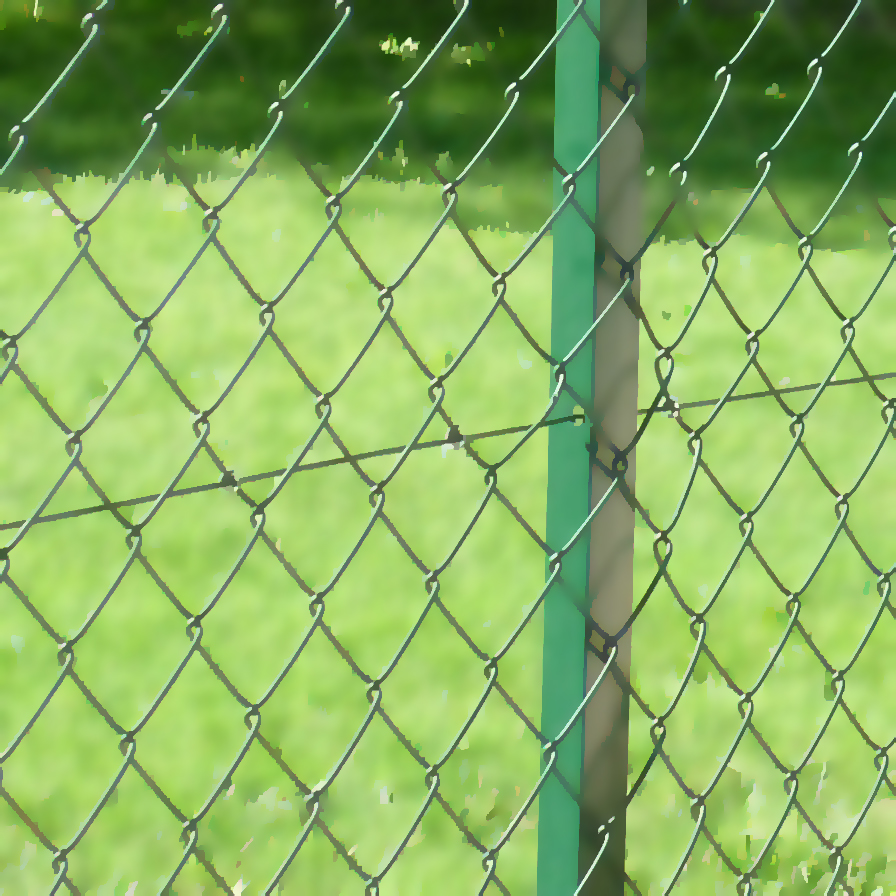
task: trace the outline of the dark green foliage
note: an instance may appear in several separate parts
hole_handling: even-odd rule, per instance
[[[28,168],[118,174],[134,155],[147,133],[139,122],[172,87],[207,40],[212,0],[122,0],[100,18],[103,33],[53,101],[28,126],[28,153],[4,179],[8,187]],[[359,0],[332,50],[292,99],[274,147],[313,162],[325,162],[348,172],[361,163],[395,111],[386,99],[408,79],[456,17],[454,3]],[[232,26],[184,86],[193,97],[181,96],[162,114],[162,130],[140,167],[155,172],[164,147],[199,146],[244,148],[261,143],[274,120],[265,116],[282,83],[291,88],[343,16],[332,2],[281,0],[234,0],[226,5]],[[383,175],[400,142],[409,166],[399,165],[401,176],[418,176],[447,151],[457,173],[468,164],[506,110],[505,89],[525,71],[555,31],[555,4],[474,0],[439,60],[413,85],[406,113],[384,144],[383,160],[373,159]],[[805,68],[826,49],[854,5],[847,0],[779,2],[734,74],[729,98],[692,159],[690,180],[722,187],[753,185],[758,177],[755,159],[778,139],[812,85]],[[688,153],[716,103],[725,81],[714,74],[739,51],[765,5],[755,0],[692,0],[683,6],[671,0],[649,0],[644,162],[662,176]],[[841,184],[855,161],[845,151],[870,128],[893,88],[880,73],[891,58],[893,14],[879,2],[865,2],[829,57],[815,98],[785,141],[774,175]],[[47,0],[38,20],[10,0],[0,12],[0,127],[8,130],[31,111],[83,42],[79,22],[95,5],[79,0]],[[552,161],[553,54],[549,54],[525,90],[507,126],[485,155],[495,164],[517,163],[546,172]],[[859,174],[861,182],[881,184],[892,180],[882,148],[894,139],[894,114],[880,125]],[[399,45],[409,37],[420,43],[415,59],[385,53],[379,45],[391,35]],[[472,48],[470,66],[451,59],[453,45]]]
[[[161,90],[172,87],[205,42],[212,4],[195,0],[164,4],[156,0],[136,0],[120,4],[101,17],[101,36],[54,101],[29,127],[28,167],[112,173],[125,165],[145,137],[139,120],[163,99]],[[358,164],[387,124],[395,108],[386,99],[409,78],[456,16],[452,4],[360,3],[326,58],[291,100],[289,114],[275,139],[308,160]],[[232,25],[184,87],[193,97],[181,96],[163,115],[163,134],[143,169],[155,170],[162,146],[198,145],[245,148],[261,142],[274,120],[265,116],[283,81],[291,88],[343,16],[331,3],[239,0],[227,5]],[[390,156],[401,141],[407,155],[431,163],[444,151],[464,166],[488,136],[505,109],[504,90],[527,67],[553,33],[553,17],[537,4],[525,15],[506,2],[476,5],[478,14],[466,17],[437,63],[410,94],[410,111],[387,144]],[[55,7],[51,21],[11,15],[0,38],[0,106],[7,129],[28,114],[84,40],[77,22],[92,6],[73,2],[63,10]],[[491,157],[535,155],[550,163],[552,66],[546,65]],[[385,53],[379,45],[392,34],[399,43],[410,37],[421,43],[415,60]],[[473,56],[485,59],[484,46],[494,45],[486,60],[468,66],[451,60],[453,45],[475,47]],[[487,9],[488,18],[478,15],[479,5]]]
[[[777,142],[809,91],[816,73],[806,74],[810,61],[823,56],[855,5],[851,0],[787,0],[776,4],[765,25],[735,67],[727,98],[690,163],[692,179],[718,187],[753,187],[761,172],[755,160]],[[724,89],[725,74],[714,80],[716,73],[738,53],[767,4],[753,0],[690,2],[685,10],[666,0],[649,0],[650,36],[648,44],[646,161],[663,173],[689,153]],[[847,150],[869,130],[892,93],[892,79],[880,74],[892,70],[894,9],[874,0],[865,2],[825,60],[822,78],[809,105],[783,142],[775,162],[775,179],[795,179],[840,187],[855,163],[856,155],[847,157]],[[896,135],[896,107],[875,131],[857,178],[864,184],[875,184],[879,196],[890,196],[894,178],[884,150]]]

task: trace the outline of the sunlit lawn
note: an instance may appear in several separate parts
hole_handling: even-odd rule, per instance
[[[327,777],[370,710],[365,685],[319,628],[261,712],[260,734],[282,753],[282,767],[256,740],[198,828],[198,842],[220,876],[216,881],[191,857],[174,887],[181,894],[227,886],[260,893],[286,858],[308,818],[302,793]],[[143,531],[141,554],[74,648],[77,674],[122,729],[137,725],[190,647],[187,621],[215,595],[254,533],[250,507],[227,487],[167,499]],[[322,590],[354,549],[372,513],[368,487],[349,463],[297,471],[266,510],[264,532],[202,626],[201,646],[249,702],[261,700],[311,626],[308,590]],[[324,801],[323,819],[362,870],[376,874],[403,840],[427,796],[425,770],[448,750],[484,691],[484,661],[434,605],[383,686],[382,706],[421,760],[376,716]],[[35,524],[11,552],[8,582],[0,591],[1,673],[0,744],[16,737],[53,687],[60,671],[54,637],[73,639],[112,586],[130,557],[124,526],[109,511]],[[19,343],[17,362],[66,426],[82,427],[137,354],[134,325],[83,259]],[[55,846],[69,844],[122,766],[118,735],[68,678],[3,768],[3,786]],[[188,401],[200,412],[214,406],[263,333],[258,306],[211,245],[153,321],[149,346]],[[185,818],[198,812],[227,774],[249,733],[244,709],[197,652],[138,736],[135,758]],[[83,438],[83,465],[112,503],[161,493],[196,445],[192,414],[145,354]],[[203,242],[202,215],[185,188],[156,179],[130,182],[91,229],[90,255],[137,316],[149,316],[178,281]],[[319,426],[312,393],[270,336],[210,419],[209,448],[255,502],[265,499],[279,480],[252,477],[286,468]],[[378,292],[334,232],[275,309],[273,331],[317,391],[335,388],[379,323]],[[545,553],[494,494],[440,582],[439,598],[484,656],[497,653],[541,593]],[[384,672],[428,603],[422,572],[380,519],[325,600],[324,621],[370,679]],[[310,254],[327,225],[323,197],[307,176],[259,171],[221,212],[220,242],[261,300],[276,296]],[[439,792],[479,842],[494,846],[538,779],[539,743],[495,690],[440,774]],[[68,861],[81,892],[156,892],[183,856],[182,825],[132,767]],[[425,365],[440,374],[473,337],[494,302],[490,278],[453,224],[446,225],[394,295],[393,316]],[[546,410],[551,370],[501,308],[446,383],[445,409],[465,435],[530,424]],[[439,446],[412,452],[385,489],[384,512],[421,564],[432,569],[454,550],[485,493],[484,471],[467,454]],[[387,324],[332,399],[331,427],[352,454],[407,445],[432,410],[425,377]],[[21,331],[77,256],[72,224],[38,191],[0,196],[0,328]],[[437,185],[363,180],[348,194],[341,221],[359,255],[383,284],[392,284],[416,255],[444,208]],[[0,523],[27,519],[69,464],[60,428],[12,372],[0,387]],[[802,587],[835,527],[834,499],[799,451],[756,519],[754,542],[789,592]],[[707,618],[706,644],[742,690],[753,685],[786,626],[785,598],[748,550]],[[756,398],[725,407],[704,436],[703,458],[736,502],[751,508],[773,480],[790,447],[788,419],[773,398]],[[800,268],[795,238],[783,245],[780,215],[765,195],[721,253],[718,281],[750,327],[763,325]],[[707,826],[743,868],[774,830],[787,798],[782,777],[749,733],[709,801]],[[847,664],[879,602],[874,577],[842,533],[805,595],[800,617],[832,665]],[[669,572],[683,600],[702,610],[739,548],[738,517],[700,471],[675,530]],[[795,632],[756,700],[754,722],[784,762],[798,764],[828,709],[823,668]],[[684,780],[698,791],[708,783],[741,724],[734,695],[704,658],[668,724],[665,745]],[[800,782],[800,797],[825,835],[846,836],[876,779],[872,753],[839,710]],[[839,324],[807,273],[761,343],[760,361],[774,383],[820,383],[842,350]],[[629,872],[643,893],[661,892],[687,845],[695,822],[677,784],[658,761],[629,810]],[[866,384],[828,389],[808,418],[805,439],[814,458],[841,494],[851,487],[883,434],[880,404]],[[436,802],[379,888],[382,894],[476,892],[484,876],[480,857]],[[671,392],[681,403],[721,397],[746,361],[745,338],[712,289],[676,352]],[[657,714],[672,700],[695,646],[686,615],[661,583],[634,627],[634,674],[640,696]],[[882,226],[858,211],[826,228],[847,250],[817,249],[812,268],[847,313],[856,313],[883,272],[890,255]],[[672,343],[699,298],[705,278],[696,241],[653,244],[642,267],[642,305],[661,342]],[[669,525],[693,461],[678,423],[657,414],[638,447],[638,496],[657,526]],[[878,743],[893,737],[894,715],[886,700],[896,629],[887,612],[847,680],[846,701]],[[873,563],[885,571],[894,564],[894,452],[891,438],[850,506],[849,525]],[[45,892],[53,879],[50,851],[1,801],[0,890]],[[541,429],[498,473],[498,488],[540,537],[544,538],[547,434]],[[547,236],[508,281],[507,301],[539,346],[550,350],[551,242]],[[361,878],[316,829],[281,882],[286,892],[361,893]],[[540,612],[499,664],[501,685],[536,727],[541,707]],[[855,349],[872,374],[896,370],[893,286],[888,280],[856,326]],[[874,860],[850,871],[872,881],[896,836],[896,812],[887,785],[845,855]],[[792,812],[777,841],[777,863],[766,876],[804,893],[803,875],[828,873]],[[537,805],[499,853],[498,874],[510,893],[534,893]],[[474,226],[471,236],[494,270],[504,271],[532,237],[511,223]],[[508,181],[503,187],[461,190],[460,214],[498,221],[509,193],[533,188]],[[692,893],[735,880],[700,838],[683,881]],[[58,193],[80,220],[92,216],[113,187],[96,178],[61,184]],[[717,240],[746,196],[699,194],[706,239]],[[76,468],[47,507],[44,517],[100,502]],[[647,524],[636,529],[636,601],[656,572]],[[652,749],[648,722],[632,706],[632,782]],[[653,348],[642,331],[639,407],[648,407],[657,390]],[[201,450],[177,488],[219,482],[222,470]],[[520,434],[471,441],[487,464],[503,459]],[[324,431],[302,463],[339,459],[343,452]],[[398,453],[357,461],[374,483],[389,475]],[[208,203],[222,201],[240,172],[195,187]],[[709,417],[712,406],[681,411],[693,429]],[[125,519],[139,522],[153,504],[122,506]],[[441,440],[447,427],[437,416],[421,440]],[[766,388],[752,370],[737,393]],[[799,411],[813,392],[787,396]],[[857,375],[848,357],[837,378]]]
[[[494,495],[441,581],[439,597],[482,654],[481,660],[434,606],[383,687],[383,708],[414,749],[433,764],[451,745],[483,693],[485,657],[501,649],[543,586],[544,552]],[[138,348],[130,321],[83,262],[21,342],[19,361],[62,420],[76,428],[123,372]],[[187,618],[137,562],[76,647],[77,672],[120,726],[135,726],[188,649]],[[4,785],[56,844],[69,842],[123,761],[107,723],[67,680],[4,769]],[[258,308],[214,249],[205,253],[153,324],[150,346],[196,409],[209,409],[244,362],[261,332]],[[137,758],[182,813],[192,817],[225,774],[247,736],[245,712],[197,654],[138,736]],[[203,624],[202,645],[249,701],[261,699],[311,625],[310,599],[261,539]],[[190,414],[148,358],[143,357],[84,439],[84,465],[112,502],[160,493],[188,458],[195,441]],[[184,190],[157,180],[131,183],[92,229],[91,255],[139,315],[151,314],[202,243],[201,214]],[[378,324],[377,292],[334,233],[276,310],[274,331],[316,389],[333,390]],[[262,731],[307,789],[322,781],[345,750],[368,712],[366,688],[320,630],[262,711]],[[127,561],[126,531],[109,513],[36,524],[13,550],[9,576],[63,638],[74,636]],[[285,859],[307,819],[299,787],[256,742],[199,831],[200,844],[228,884],[264,885]],[[426,796],[426,763],[416,762],[377,716],[325,800],[324,819],[361,867],[373,873],[402,841]],[[324,621],[370,679],[383,672],[427,605],[423,574],[380,520],[326,600]],[[238,478],[284,469],[318,427],[312,393],[269,338],[212,418],[209,446]],[[440,793],[471,832],[491,846],[526,799],[538,775],[538,742],[496,691],[441,772]],[[309,589],[321,590],[354,549],[370,518],[369,485],[346,463],[295,473],[266,512],[265,532]],[[193,614],[202,610],[252,535],[250,508],[228,488],[167,500],[143,532],[143,553],[166,587]],[[310,180],[257,175],[222,212],[221,242],[259,296],[272,298],[300,266],[326,227],[324,199]],[[494,302],[490,281],[453,225],[442,232],[394,296],[400,331],[436,374],[469,342]],[[549,370],[501,308],[449,381],[444,407],[466,435],[529,424],[546,410]],[[153,891],[180,861],[179,823],[134,771],[126,772],[113,805],[105,809],[69,861],[73,877],[85,891],[116,879]],[[438,447],[413,452],[387,486],[384,512],[421,563],[435,568],[454,550],[486,492],[484,471],[462,452]],[[407,445],[431,411],[427,380],[387,325],[332,400],[331,426],[352,454]],[[443,208],[438,189],[363,181],[352,193],[343,216],[344,229],[377,278],[392,284],[417,251]],[[73,259],[72,225],[34,197],[6,196],[4,221],[17,246],[4,265],[4,329],[19,331]],[[65,469],[64,437],[12,375],[3,385],[3,520],[25,519]],[[20,730],[58,676],[53,638],[42,632],[12,587],[3,589],[4,687],[17,698],[2,704],[4,744]],[[382,885],[382,893],[429,892],[450,876],[451,889],[471,889],[484,875],[481,859],[436,803]],[[543,537],[545,432],[540,432],[499,473],[500,492]],[[508,300],[540,345],[549,345],[550,246],[544,242],[508,286]],[[287,892],[337,892],[362,883],[317,831],[283,880]],[[540,633],[533,621],[502,662],[500,683],[535,725],[540,717]],[[42,847],[19,869],[31,833],[6,810],[5,877],[12,888],[51,881],[49,856]],[[500,877],[512,892],[523,892],[534,874],[535,818],[525,821],[501,855]],[[502,271],[525,247],[527,236],[481,228],[472,235],[491,264]],[[88,179],[60,186],[60,195],[80,218],[90,216],[112,187]],[[45,511],[46,515],[98,502],[76,470]],[[217,482],[221,472],[200,452],[178,487]],[[487,463],[502,459],[520,434],[472,441]],[[303,461],[312,464],[342,456],[325,431]],[[375,483],[390,473],[398,453],[358,462]],[[177,882],[181,893],[212,884],[192,859]],[[234,178],[198,185],[207,201],[220,201],[233,186]],[[277,480],[269,477],[242,486],[257,502]],[[421,440],[443,440],[447,427],[438,417]],[[122,510],[132,520],[142,519],[150,502]]]
[[[756,518],[752,542],[780,581],[778,588],[748,547],[706,618],[706,645],[742,692],[754,686],[787,628],[786,601],[809,579],[836,528],[835,500],[799,448]],[[751,510],[774,481],[793,443],[787,415],[772,396],[728,403],[704,432],[702,458],[735,503]],[[767,193],[763,193],[736,234],[719,251],[718,281],[733,307],[751,331],[763,327],[792,284],[801,265],[796,242]],[[758,858],[786,809],[785,777],[748,732],[707,803],[707,828],[742,871]],[[834,669],[846,668],[881,604],[876,577],[842,531],[802,598],[800,620]],[[787,768],[798,767],[830,711],[833,694],[823,668],[799,633],[794,631],[756,698],[752,722]],[[837,844],[845,841],[877,781],[874,753],[840,708],[799,779],[798,798],[819,830]],[[680,598],[697,613],[707,607],[742,545],[738,514],[699,470],[680,519],[669,536],[674,548],[668,570]],[[669,721],[664,745],[683,780],[698,794],[711,782],[743,724],[736,696],[705,656]],[[761,340],[758,360],[774,386],[821,384],[843,351],[840,323],[807,271]],[[838,495],[851,491],[885,433],[881,402],[866,383],[828,387],[807,418],[804,443]],[[844,315],[857,315],[892,260],[885,226],[864,197],[838,212],[819,240],[811,268]],[[659,760],[629,810],[629,871],[645,892],[662,893],[689,844],[695,825],[689,800]],[[747,361],[746,336],[712,287],[677,350],[670,392],[681,404],[723,397]],[[634,628],[633,667],[640,695],[657,715],[668,709],[697,644],[675,595],[662,580]],[[643,267],[642,305],[661,344],[674,343],[704,288],[703,249],[694,240],[653,245]],[[693,465],[684,430],[663,413],[654,417],[638,447],[637,493],[658,529],[671,525]],[[896,716],[891,702],[896,626],[888,609],[847,677],[844,701],[874,742],[888,746],[896,733]],[[873,565],[886,573],[896,564],[896,446],[891,436],[849,506],[848,525]],[[896,881],[893,863],[883,872],[896,837],[896,799],[885,781],[862,827],[844,852],[845,877],[859,894]],[[775,853],[762,865],[763,892],[805,893],[808,884],[832,879],[826,851],[794,808],[777,838]],[[870,374],[896,372],[893,276],[888,277],[855,325],[854,349]],[[713,892],[717,879],[729,890],[736,881],[703,835],[699,837],[682,884],[688,892]],[[697,193],[701,233],[709,244],[720,238],[748,195]],[[783,202],[803,232],[811,231],[837,192],[819,187],[814,194],[782,189]],[[643,522],[636,530],[635,597],[641,598],[656,572],[652,533]],[[652,748],[648,720],[634,709],[630,764],[636,780]],[[657,389],[656,373],[647,366],[656,353],[642,330],[640,408],[647,408]],[[682,419],[695,430],[715,412],[715,404],[681,410]],[[768,391],[759,374],[751,368],[734,394]],[[815,389],[782,395],[795,413],[807,408]],[[861,375],[848,355],[835,373],[839,381]],[[890,396],[893,380],[880,380],[877,387]],[[894,202],[880,200],[891,217]]]

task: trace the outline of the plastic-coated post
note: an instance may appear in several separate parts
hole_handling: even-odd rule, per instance
[[[588,538],[583,536],[562,559],[561,575],[545,596],[542,706],[541,729],[548,738],[557,738],[582,701],[585,676],[585,607],[581,604],[588,587]],[[551,355],[559,361],[565,357],[594,322],[596,247],[593,225],[597,210],[598,163],[595,159],[576,179],[575,198],[556,218],[552,227],[553,259],[551,329]],[[537,896],[573,896],[579,879],[579,798],[583,757],[583,725],[580,721],[558,746],[555,770],[545,781],[539,797],[537,875]],[[599,140],[600,102],[598,87],[599,43],[587,21],[579,15],[556,44],[554,147],[557,164],[568,173],[574,172]],[[583,423],[549,427],[546,541],[555,552],[565,546],[588,515],[590,494],[589,427]],[[579,401],[566,389],[554,412],[558,417],[573,413],[575,405],[593,401],[594,352],[586,345],[566,368],[567,383]],[[558,0],[558,30],[576,7],[576,0]],[[599,26],[600,0],[590,0],[583,5],[593,25]],[[564,196],[561,173],[554,171],[554,208]]]
[[[578,19],[558,43],[555,112],[555,158],[564,171],[575,171],[624,106],[627,80],[637,83],[642,93],[605,139],[595,161],[576,180],[576,209],[568,206],[553,226],[552,355],[563,358],[622,289],[621,267],[610,247],[623,259],[633,258],[643,242],[640,159],[643,142],[640,128],[646,60],[646,0],[591,0],[584,9],[601,40],[584,19]],[[625,889],[625,818],[628,777],[628,684],[630,680],[631,632],[619,641],[616,660],[584,712],[584,722],[571,731],[559,749],[557,767],[565,782],[553,775],[545,782],[539,814],[538,896],[623,896]],[[564,546],[611,485],[615,456],[632,442],[637,425],[638,320],[632,312],[640,295],[640,263],[629,286],[566,372],[577,400],[568,395],[557,413],[567,414],[577,402],[590,409],[595,426],[553,426],[549,443],[547,542],[556,551]],[[546,596],[542,730],[552,739],[562,730],[603,670],[608,647],[598,632],[588,635],[585,619],[589,615],[602,631],[613,636],[624,627],[632,610],[634,513],[622,490],[618,488],[573,549],[563,558],[562,577]],[[628,453],[624,483],[635,494],[635,456]],[[576,6],[574,0],[558,0],[558,23],[563,23]],[[562,175],[555,174],[555,207],[562,197]]]

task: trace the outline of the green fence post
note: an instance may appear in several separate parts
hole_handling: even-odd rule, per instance
[[[542,792],[539,816],[538,895],[624,896],[625,814],[628,778],[628,694],[625,684],[630,680],[631,632],[619,642],[616,662],[585,710],[584,722],[571,731],[558,753],[557,767],[579,799],[575,800],[556,776],[549,777]],[[637,118],[643,106],[643,93],[607,136],[595,161],[577,179],[576,199],[581,211],[569,205],[553,225],[552,355],[562,359],[615,298],[623,283],[620,264],[603,246],[605,239],[623,259],[633,258],[643,243],[640,158],[643,141]],[[623,629],[633,607],[634,512],[618,488],[594,519],[590,530],[563,559],[562,576],[546,598],[542,726],[548,738],[558,735],[604,668],[605,644],[594,634],[586,648],[585,612],[609,635]],[[595,332],[593,350],[584,348],[567,370],[570,387],[590,408],[597,427],[554,427],[549,437],[547,541],[555,550],[565,546],[613,481],[599,467],[612,468],[615,448],[624,449],[633,441],[637,425],[638,321],[620,298]],[[642,84],[646,57],[646,0],[593,0],[584,4],[586,14],[600,34],[600,40],[581,16],[558,42],[555,97],[555,157],[565,171],[575,171],[623,108],[626,78]],[[558,28],[575,8],[575,0],[558,0]],[[624,479],[634,494],[635,457],[631,451]],[[636,264],[630,299],[639,297],[640,264]],[[606,836],[599,826],[607,824],[610,837],[596,866],[592,867]],[[560,174],[555,174],[555,206],[563,196]],[[575,401],[567,395],[557,413],[569,413]],[[589,443],[599,463],[589,463]]]
[[[556,738],[582,701],[585,676],[585,622],[581,600],[588,590],[588,539],[583,537],[562,560],[562,574],[545,597],[542,708],[541,728],[547,737]],[[585,217],[570,203],[552,224],[553,251],[551,353],[558,360],[566,356],[592,324],[595,305],[596,244],[591,224],[596,217],[598,168],[596,159],[577,179],[576,199]],[[556,161],[566,172],[573,172],[591,151],[599,138],[598,41],[586,21],[579,15],[556,44],[554,144]],[[555,768],[575,791],[573,796],[554,773],[547,778],[539,796],[537,896],[571,896],[577,888],[579,859],[579,794],[583,756],[583,725],[581,720],[559,746]],[[546,540],[555,551],[564,547],[589,513],[590,474],[588,456],[589,426],[560,425],[549,428]],[[592,401],[593,355],[584,348],[567,367],[567,382],[584,401]],[[571,414],[577,401],[565,391],[554,412],[559,416]],[[576,7],[575,0],[558,0],[558,29]],[[596,27],[599,22],[600,0],[587,0],[585,8]],[[562,175],[554,171],[554,206],[563,198]]]

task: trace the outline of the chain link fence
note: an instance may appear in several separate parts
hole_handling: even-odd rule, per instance
[[[173,228],[190,264],[165,268],[174,286],[145,309],[129,300],[100,263],[102,230],[174,99],[231,25],[224,3],[213,8],[207,44],[143,124],[146,136],[122,178],[82,216],[47,177],[42,185],[78,250],[46,296],[12,295],[1,324],[5,471],[0,578],[17,666],[5,665],[1,787],[10,892],[90,892],[641,893],[735,885],[738,892],[882,892],[896,829],[886,796],[894,717],[886,664],[893,637],[891,500],[895,399],[887,396],[888,315],[896,224],[874,200],[888,252],[865,291],[836,301],[819,276],[816,242],[844,196],[896,94],[844,148],[854,167],[809,231],[796,224],[771,180],[775,164],[862,4],[857,1],[822,54],[808,60],[809,89],[780,139],[757,159],[758,180],[715,242],[693,227],[704,273],[697,290],[676,292],[686,318],[675,322],[648,269],[671,215],[698,202],[687,175],[747,52],[756,46],[775,0],[716,78],[720,98],[690,152],[672,171],[675,194],[648,235],[640,226],[639,108],[645,83],[645,4],[561,0],[556,33],[505,94],[506,111],[457,177],[438,176],[442,209],[425,224],[377,241],[352,236],[353,199],[372,160],[390,150],[433,61],[450,48],[472,5],[462,0],[440,39],[390,99],[391,118],[338,190],[306,166],[326,222],[288,238],[299,259],[281,287],[257,288],[266,263],[225,243],[229,222],[241,234],[239,192],[260,175],[284,117],[350,22],[351,6],[337,2],[332,36],[267,112],[274,123],[239,177],[198,188],[181,168],[184,206],[201,210],[201,245]],[[554,211],[518,245],[464,225],[463,187],[525,97],[527,82],[557,53]],[[784,297],[731,299],[722,286],[726,253],[760,196],[772,202],[798,242]],[[81,337],[87,365],[124,320],[135,342],[92,395],[84,423],[74,425],[65,381],[42,389],[38,369]],[[184,349],[230,323],[245,348],[198,401]],[[13,148],[0,177],[25,153],[28,128],[98,41],[107,0],[82,21],[85,43],[33,111],[9,133]],[[416,349],[437,312],[431,300],[413,317],[409,296],[436,294],[448,282],[443,320],[467,316],[464,340],[446,353]],[[79,304],[55,339],[41,323],[89,280],[115,319],[74,332],[90,315]],[[313,278],[317,259],[347,279],[328,252],[335,243],[367,286],[365,312]],[[239,296],[230,301],[219,278],[194,300],[188,327],[165,322],[213,253]],[[461,300],[444,240],[450,230],[477,265],[480,305]],[[825,367],[817,382],[783,383],[776,371],[787,356]],[[831,314],[786,318],[810,279]],[[499,374],[515,347],[520,369],[551,374],[550,391]],[[232,454],[240,440],[271,444],[288,462],[266,472],[259,453]],[[398,276],[382,280],[373,270],[391,238],[403,248]],[[548,326],[538,271],[549,242],[553,295]],[[689,378],[682,351],[692,337],[708,375]],[[317,329],[331,317],[336,330],[355,318],[346,350]],[[825,472],[853,442],[868,448],[863,461]],[[533,406],[544,408],[508,426],[472,424]],[[137,419],[162,390],[171,416]],[[269,412],[265,390],[279,377],[292,383]],[[448,259],[419,288],[413,274],[438,255]],[[204,561],[218,577],[203,600],[198,572]],[[825,329],[842,340],[835,353],[814,334]],[[819,822],[821,793],[840,814]],[[859,575],[866,586],[861,599],[842,583]],[[187,330],[187,343],[166,342],[166,330]],[[388,341],[403,364],[376,354]],[[151,472],[164,486],[140,493]],[[874,364],[858,355],[863,332]]]
[[[870,492],[890,492],[894,400],[882,390],[893,375],[887,339],[870,337],[872,328],[888,329],[894,223],[873,193],[873,239],[887,243],[857,282],[846,288],[831,264],[838,256],[818,249],[822,230],[857,194],[849,188],[867,154],[885,149],[873,139],[890,114],[895,94],[867,113],[867,130],[843,141],[851,168],[843,184],[816,186],[823,213],[801,227],[780,196],[790,187],[772,176],[804,114],[822,101],[821,76],[850,34],[862,4],[850,6],[821,54],[806,59],[809,85],[792,103],[798,107],[773,145],[756,159],[757,179],[712,240],[692,217],[691,262],[702,261],[704,275],[684,306],[684,324],[668,323],[674,301],[655,292],[665,286],[654,276],[636,301],[618,291],[642,325],[641,349],[652,353],[657,387],[652,403],[644,400],[644,373],[636,433],[615,444],[600,469],[609,485],[593,503],[596,508],[617,487],[640,515],[635,536],[635,606],[620,629],[594,627],[601,660],[639,710],[631,719],[628,790],[614,824],[627,812],[628,874],[617,873],[615,893],[648,885],[666,893],[679,882],[689,891],[703,892],[723,878],[739,892],[884,892],[893,875],[886,865],[894,835],[888,753],[894,742],[892,701],[885,696],[893,615],[891,514]],[[713,198],[688,180],[701,144],[721,118],[746,56],[759,51],[762,28],[777,11],[770,3],[733,57],[717,71],[718,102],[689,153],[673,169],[679,207]],[[744,220],[762,204],[786,222],[797,258],[785,264],[785,244],[760,258],[767,270],[749,276],[749,254],[726,279],[726,259],[759,246],[737,234]],[[670,851],[663,873],[650,876],[632,844],[662,823],[655,808],[664,803],[676,835],[653,834],[653,849]],[[641,459],[637,501],[621,475],[637,444]],[[676,207],[673,201],[635,257],[620,261],[624,278]],[[623,636],[634,630],[632,668],[642,684],[628,686]],[[781,364],[819,373],[792,386]],[[677,673],[672,681],[647,683],[671,662]],[[685,442],[663,427],[665,418],[678,425]],[[858,274],[862,253],[851,252],[848,261]],[[689,640],[688,661],[671,658]],[[662,601],[680,608],[683,614],[661,612]],[[738,335],[747,358],[735,361]],[[820,335],[827,325],[842,345]],[[686,442],[690,463],[676,462]],[[686,367],[703,363],[703,379]]]

